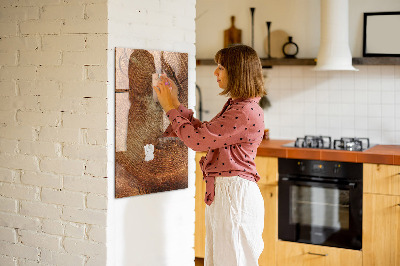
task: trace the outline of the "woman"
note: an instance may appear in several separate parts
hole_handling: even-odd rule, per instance
[[[176,96],[176,85],[164,75],[158,85],[154,87],[162,107],[165,111],[171,123],[165,132],[165,136],[177,136],[190,148],[196,151],[208,151],[207,155],[200,160],[200,165],[206,185],[205,204],[206,202],[206,241],[205,264],[219,266],[223,265],[234,266],[258,265],[258,259],[263,249],[262,233],[264,222],[264,208],[263,199],[256,182],[260,179],[254,161],[258,147],[262,140],[265,126],[263,111],[258,104],[260,98],[266,94],[263,83],[262,69],[259,58],[253,49],[244,45],[235,45],[218,51],[215,57],[215,61],[218,65],[214,73],[220,88],[224,90],[219,94],[230,97],[221,111],[209,122],[202,122],[197,119],[193,118],[193,112],[179,103]]]

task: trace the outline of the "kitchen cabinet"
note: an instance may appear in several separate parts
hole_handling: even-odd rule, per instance
[[[362,266],[362,252],[355,250],[337,248],[306,244],[283,241],[278,241],[277,246],[277,266],[286,266],[290,265],[297,266],[339,266]]]
[[[264,249],[259,259],[259,266],[276,265],[275,257],[276,253],[277,231],[277,204],[278,199],[277,195],[278,167],[278,162],[277,158],[257,156],[255,160],[257,170],[261,177],[260,181],[258,183],[261,192],[264,199],[265,214],[264,219],[265,220],[263,233]],[[195,183],[196,187],[195,202],[195,211],[196,215],[195,222],[195,257],[204,258],[205,252],[205,205],[204,201],[205,187],[205,183],[202,178],[203,174],[199,166],[199,160],[207,153],[199,152],[196,155],[196,179]]]
[[[205,184],[203,180],[203,174],[199,166],[199,162],[202,156],[204,156],[207,154],[204,152],[197,152],[195,157],[196,165],[196,176],[195,185],[196,189],[195,196],[195,257],[204,258],[205,254],[205,208],[204,197],[206,189]]]
[[[389,195],[400,195],[400,166],[395,165],[373,164],[363,164],[363,184],[364,193],[373,193]]]
[[[364,174],[363,215],[363,266],[381,265],[400,266],[400,166],[377,164],[364,164],[363,168]]]

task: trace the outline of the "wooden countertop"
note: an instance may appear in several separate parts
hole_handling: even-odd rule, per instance
[[[362,152],[352,151],[330,150],[306,148],[302,148],[282,147],[282,145],[295,141],[293,140],[263,140],[263,141],[257,151],[257,156],[263,156],[283,158],[318,160],[365,163],[385,164],[394,165],[400,165],[400,145],[376,145],[369,149]]]

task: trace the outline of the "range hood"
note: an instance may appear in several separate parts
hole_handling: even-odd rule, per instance
[[[317,64],[314,70],[319,71],[342,70],[359,71],[352,66],[352,57],[349,46],[349,15],[348,0],[321,0],[321,29],[320,46],[317,60]]]

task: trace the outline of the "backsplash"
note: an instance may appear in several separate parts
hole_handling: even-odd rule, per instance
[[[354,65],[360,71],[325,71],[321,72],[313,71],[313,66],[275,66],[271,69],[265,69],[264,72],[267,77],[265,81],[269,99],[272,107],[264,111],[266,128],[270,128],[270,137],[274,139],[293,139],[305,135],[327,135],[335,139],[342,137],[369,137],[372,144],[400,144],[400,66],[388,66]],[[213,74],[215,66],[199,66],[195,69],[197,73],[196,82],[201,89],[202,95],[203,121],[209,121],[222,107],[228,98],[218,95],[220,89]]]

